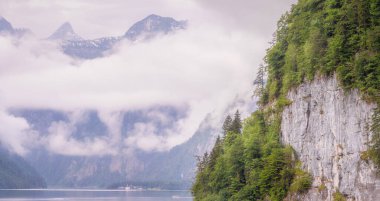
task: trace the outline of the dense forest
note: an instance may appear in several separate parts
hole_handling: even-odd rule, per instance
[[[286,97],[289,90],[306,81],[325,76],[336,76],[344,90],[359,89],[364,99],[379,105],[380,99],[380,0],[299,0],[297,4],[292,6],[291,11],[283,15],[279,21],[275,36],[265,58],[265,65],[260,66],[258,75],[254,83],[256,87],[255,93],[260,99],[258,103],[260,108],[242,123],[242,128],[236,125],[240,120],[239,114],[235,114],[235,118],[227,117],[223,126],[224,133],[222,137],[217,139],[214,148],[199,159],[197,174],[192,190],[195,200],[282,200],[290,193],[302,193],[307,191],[312,182],[311,175],[301,170],[301,165],[291,147],[285,147],[279,142],[280,134],[281,114],[284,107],[291,103]],[[373,116],[372,130],[374,135],[371,144],[371,148],[367,153],[363,153],[363,159],[370,159],[380,166],[380,110],[378,106]]]
[[[272,118],[263,112],[258,111],[245,120],[242,132],[241,129],[240,114],[236,113],[234,119],[228,116],[225,121],[223,126],[224,134],[222,138],[217,138],[215,145],[210,154],[206,153],[202,158],[199,158],[198,169],[198,173],[194,184],[192,190],[196,200],[261,200],[267,198],[274,200],[280,200],[285,197],[288,190],[296,192],[301,192],[309,188],[311,184],[311,177],[300,169],[291,147],[284,147],[280,144],[279,139],[278,130],[280,125],[279,116]]]

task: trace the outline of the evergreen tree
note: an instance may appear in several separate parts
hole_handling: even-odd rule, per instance
[[[380,168],[380,67],[380,0],[326,0],[299,0],[292,10],[281,17],[272,45],[267,51],[265,59],[266,64],[260,66],[254,85],[256,85],[255,93],[259,94],[261,108],[245,120],[243,129],[238,110],[232,120],[229,115],[223,124],[224,140],[217,140],[215,147],[207,158],[207,165],[202,170],[198,170],[195,182],[192,189],[195,201],[218,200],[283,200],[289,193],[294,194],[307,192],[312,183],[312,177],[307,173],[302,171],[301,166],[295,161],[293,149],[280,144],[281,115],[283,107],[290,103],[285,97],[290,90],[308,80],[312,80],[317,76],[329,76],[336,74],[342,87],[346,89],[358,88],[365,99],[378,105],[373,114],[371,129],[373,135],[367,156]],[[266,85],[262,91],[263,77],[267,73]]]
[[[232,119],[230,115],[227,115],[227,116],[223,124],[223,131],[224,137],[227,133],[227,132],[231,131],[232,121]]]
[[[257,75],[253,83],[253,84],[255,88],[253,94],[253,96],[260,97],[264,94],[265,86],[264,80],[266,69],[264,65],[262,64],[260,64],[257,74]]]
[[[197,166],[198,172],[202,172],[207,166],[209,161],[209,156],[208,152],[205,152],[203,156],[204,157],[198,156],[196,156],[197,162]]]
[[[237,110],[235,113],[234,118],[231,125],[231,131],[237,133],[241,133],[242,125],[239,111]]]
[[[209,162],[208,167],[209,165],[210,169],[214,169],[214,167],[218,158],[222,153],[223,149],[222,151],[222,142],[219,136],[218,136],[216,140],[213,148],[211,152],[210,153],[209,158]]]

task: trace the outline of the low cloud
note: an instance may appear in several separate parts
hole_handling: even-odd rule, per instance
[[[108,138],[103,137],[89,138],[85,138],[81,140],[75,139],[72,135],[76,129],[74,125],[70,121],[69,123],[60,121],[61,122],[54,122],[48,129],[49,133],[47,136],[40,139],[40,143],[49,151],[59,154],[63,155],[84,156],[99,155],[97,156],[109,155],[109,154],[113,155],[117,153],[115,149],[110,145]]]
[[[156,38],[147,42],[133,43],[122,41],[109,56],[92,60],[78,61],[63,54],[56,44],[31,38],[16,40],[0,36],[0,109],[0,125],[0,141],[16,152],[22,154],[26,153],[29,147],[42,146],[54,153],[69,155],[93,155],[116,154],[121,150],[140,149],[146,151],[164,151],[186,141],[193,135],[207,115],[211,113],[215,115],[214,121],[215,125],[219,123],[228,106],[234,103],[240,108],[250,107],[251,82],[256,74],[256,68],[262,60],[268,45],[268,37],[264,37],[257,31],[238,29],[234,32],[228,31],[219,23],[214,24],[210,21],[195,23],[191,21],[188,29]],[[74,116],[68,122],[55,122],[50,125],[48,136],[38,133],[22,118],[13,116],[6,111],[13,108],[46,109],[61,111]],[[176,119],[171,119],[168,114],[152,110],[144,114],[155,120],[151,122],[137,122],[127,136],[122,133],[122,118],[125,111],[145,110],[159,106],[169,106],[182,110],[184,115]],[[96,136],[80,139],[73,137],[77,124],[85,111],[96,111],[100,119],[106,126],[108,131],[105,136]],[[157,124],[166,124],[165,129],[158,129]],[[241,104],[235,100],[245,100]],[[207,8],[208,4],[202,5]]]
[[[13,151],[21,155],[27,154],[28,148],[33,147],[37,141],[38,135],[36,132],[32,130],[30,126],[25,119],[17,117],[10,115],[2,110],[0,110],[0,144]]]

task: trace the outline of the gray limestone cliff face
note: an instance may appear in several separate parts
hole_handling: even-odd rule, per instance
[[[332,196],[337,190],[347,197],[347,200],[363,201],[380,200],[380,196],[376,195],[380,190],[376,188],[376,174],[375,169],[372,163],[361,160],[361,154],[368,149],[368,143],[371,137],[369,130],[369,126],[371,122],[371,116],[376,105],[368,103],[361,98],[360,94],[356,89],[345,93],[334,76],[331,78],[319,78],[309,83],[305,83],[288,93],[288,97],[293,103],[284,109],[282,116],[281,133],[281,139],[284,144],[292,145],[297,154],[297,156],[302,163],[303,169],[312,174],[314,179],[312,187],[307,194],[293,196],[290,200],[307,200],[311,201],[324,200],[333,200]]]

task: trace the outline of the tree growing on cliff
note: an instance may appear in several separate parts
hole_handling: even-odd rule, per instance
[[[227,116],[223,124],[223,131],[224,137],[227,133],[227,132],[231,131],[232,121],[232,119],[230,115],[227,115]]]
[[[241,119],[240,115],[239,110],[237,110],[234,115],[234,118],[232,122],[230,130],[235,133],[239,133],[239,134],[241,133],[242,125]]]
[[[232,121],[231,126],[222,142],[222,154],[217,157],[214,169],[207,168],[202,173],[198,175],[193,190],[195,200],[269,200],[278,201],[283,200],[289,192],[300,194],[308,191],[312,183],[312,177],[295,166],[294,150],[280,143],[281,119],[283,107],[289,104],[286,95],[291,89],[316,76],[328,76],[337,75],[341,85],[347,90],[354,88],[359,89],[368,101],[375,102],[380,106],[380,100],[376,100],[376,94],[380,94],[380,0],[326,0],[299,0],[297,4],[293,6],[291,12],[284,15],[280,19],[273,44],[268,50],[265,59],[268,72],[265,88],[260,98],[262,107],[245,120],[243,128],[234,125],[237,118],[241,124],[240,113]],[[380,109],[376,109],[373,118],[372,131],[374,135],[371,145],[371,155],[380,168]],[[194,188],[203,181],[210,181],[200,188]]]
[[[285,196],[294,176],[292,156],[293,154],[292,149],[282,147],[278,140],[273,140],[273,132],[278,128],[278,124],[265,124],[262,122],[266,115],[261,115],[262,111],[258,111],[248,118],[243,129],[240,134],[233,131],[228,131],[226,138],[222,140],[218,137],[210,154],[199,161],[197,173],[192,189],[195,201],[217,200],[264,200],[268,198],[271,200],[282,200]],[[237,111],[233,120],[239,126],[236,128],[241,128],[240,113]],[[256,149],[257,153],[251,154]]]
[[[258,70],[256,77],[253,83],[254,87],[254,89],[253,96],[260,97],[264,94],[265,88],[265,84],[264,80],[266,69],[266,67],[262,64],[260,64]]]

